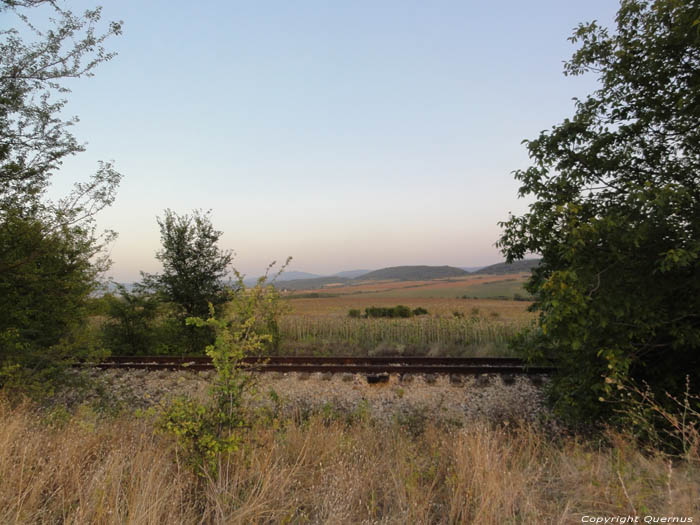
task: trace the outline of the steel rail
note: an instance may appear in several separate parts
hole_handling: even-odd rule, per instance
[[[379,357],[373,356],[248,356],[241,361],[247,364],[263,362],[269,364],[311,364],[326,365],[335,364],[339,365],[344,364],[352,365],[359,364],[406,364],[429,365],[474,365],[488,366],[492,365],[507,366],[525,366],[525,361],[519,358],[505,357],[438,357],[416,356],[383,356]],[[105,363],[189,363],[206,364],[211,363],[211,358],[203,356],[113,356],[105,359]]]
[[[454,374],[458,375],[499,374],[548,374],[553,371],[553,367],[527,366],[524,361],[516,358],[481,358],[419,357],[415,356],[399,357],[325,357],[303,356],[273,356],[271,357],[246,357],[242,363],[243,367],[256,372],[281,372],[391,374]],[[187,370],[197,371],[214,369],[210,357],[137,356],[114,356],[94,366],[104,369]]]

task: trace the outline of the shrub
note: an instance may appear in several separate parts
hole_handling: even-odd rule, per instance
[[[393,312],[394,315],[391,317],[407,318],[412,316],[413,315],[412,311],[409,307],[402,305],[398,305],[394,307]]]
[[[666,392],[666,400],[660,402],[647,383],[641,388],[631,381],[619,382],[612,378],[607,380],[608,396],[619,406],[618,411],[623,417],[624,421],[635,435],[652,448],[669,452],[682,458],[689,462],[700,465],[700,395],[691,393],[690,375],[685,376],[685,389],[680,399]]]
[[[179,398],[160,413],[159,428],[175,435],[188,463],[200,475],[216,475],[220,456],[237,450],[240,439],[240,429],[247,424],[242,405],[244,395],[251,385],[252,377],[241,368],[241,360],[247,355],[261,355],[275,339],[275,332],[270,330],[281,311],[279,293],[271,286],[265,286],[266,276],[262,277],[254,288],[246,289],[242,277],[237,271],[238,287],[225,311],[225,320],[216,319],[214,308],[210,303],[210,316],[206,320],[196,317],[187,318],[187,325],[200,328],[208,327],[215,331],[216,337],[214,343],[206,347],[206,354],[211,357],[217,373],[210,391],[210,399],[204,403],[188,398]]]
[[[79,227],[62,229],[52,232],[43,218],[27,217],[17,211],[5,214],[0,222],[0,386],[23,390],[33,395],[45,390],[49,396],[53,388],[48,383],[58,380],[67,362],[76,358],[89,359],[98,349],[94,340],[89,339],[89,327],[85,326],[90,295],[97,287],[97,273],[100,268],[90,258],[98,253],[97,241]]]
[[[412,310],[408,307],[403,305],[398,305],[394,307],[369,307],[365,309],[365,317],[370,318],[388,317],[391,318],[410,318],[413,314]]]
[[[111,350],[113,354],[122,355],[146,355],[153,352],[155,329],[154,325],[157,313],[158,303],[154,296],[143,293],[127,291],[123,285],[117,285],[118,297],[108,293],[103,299],[106,305],[105,312],[110,320],[102,325],[102,340],[105,346]]]

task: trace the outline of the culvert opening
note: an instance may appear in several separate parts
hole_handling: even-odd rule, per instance
[[[367,377],[367,382],[370,384],[384,383],[388,382],[389,378],[389,374],[369,374],[365,377]]]

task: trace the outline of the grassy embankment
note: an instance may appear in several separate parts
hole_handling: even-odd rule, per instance
[[[580,523],[582,516],[648,515],[700,517],[700,458],[697,453],[683,461],[673,461],[657,452],[644,454],[625,436],[610,433],[607,446],[565,436],[555,441],[533,428],[510,429],[476,424],[468,428],[448,430],[429,426],[418,436],[398,426],[381,427],[363,419],[350,424],[315,417],[302,421],[262,421],[253,425],[242,448],[224,461],[216,478],[198,478],[183,465],[168,436],[155,435],[148,420],[125,416],[101,419],[88,410],[54,424],[28,407],[11,408],[0,400],[0,522],[4,524],[47,523],[159,524],[174,523]]]
[[[525,274],[490,276],[471,276],[466,278],[428,281],[384,281],[295,292],[288,296],[292,311],[279,322],[284,343],[282,353],[354,354],[473,355],[508,355],[507,341],[534,318],[527,310],[528,301],[514,301],[512,297],[525,295],[522,286]],[[347,317],[350,309],[363,309],[370,306],[393,306],[400,303],[412,308],[425,307],[430,315],[403,319],[354,319]]]

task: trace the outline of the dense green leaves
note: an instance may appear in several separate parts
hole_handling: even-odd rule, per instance
[[[210,397],[205,403],[187,398],[177,399],[160,413],[159,424],[161,429],[175,435],[187,461],[198,475],[209,476],[217,472],[221,456],[236,450],[240,442],[241,431],[248,423],[243,397],[250,392],[253,380],[252,376],[244,371],[242,361],[245,356],[262,356],[276,337],[277,321],[284,308],[280,303],[280,293],[267,282],[267,274],[259,280],[254,287],[246,288],[241,275],[236,272],[237,280],[236,292],[227,305],[221,319],[216,319],[213,305],[209,304],[209,316],[205,319],[190,316],[187,320],[188,325],[211,329],[216,335],[215,340],[205,350],[217,371],[210,390]]]
[[[165,217],[157,219],[160,227],[162,248],[156,255],[163,265],[162,273],[153,275],[142,273],[143,279],[142,287],[158,294],[159,298],[169,304],[175,309],[169,321],[171,334],[180,341],[166,349],[162,348],[168,353],[201,353],[214,339],[214,330],[208,326],[185,325],[186,317],[207,317],[210,303],[217,308],[230,298],[230,288],[227,284],[233,253],[220,249],[217,244],[223,232],[214,229],[208,213],[196,210],[190,215],[178,215],[170,210],[165,210]]]
[[[158,302],[154,296],[140,291],[129,292],[123,285],[117,285],[118,295],[107,295],[102,299],[106,304],[106,313],[108,317],[102,328],[102,338],[105,345],[114,355],[149,355],[155,353],[156,337],[155,323],[158,315]]]
[[[530,357],[553,357],[562,370],[551,389],[558,406],[572,417],[587,419],[610,414],[615,405],[599,402],[613,398],[605,378],[646,380],[658,391],[681,392],[687,373],[700,384],[700,35],[696,21],[700,18],[700,2],[626,0],[621,3],[614,34],[594,23],[579,25],[571,40],[581,46],[564,68],[567,74],[597,73],[601,88],[583,100],[577,100],[574,116],[527,143],[533,166],[514,175],[521,182],[520,195],[535,198],[527,213],[507,220],[499,243],[509,262],[535,252],[543,256],[526,289],[535,297],[534,308],[540,312],[539,327],[518,343]]]
[[[18,214],[6,214],[0,226],[0,262],[4,267],[0,274],[0,376],[0,385],[11,385],[34,394],[46,394],[51,392],[51,380],[60,377],[63,362],[70,359],[92,357],[97,350],[87,332],[91,329],[86,323],[88,295],[96,289],[96,275],[99,269],[90,259],[95,253],[95,245],[80,227],[64,228],[48,232],[45,223],[32,217],[24,217]]]
[[[163,266],[163,273],[156,275],[144,275],[145,282],[163,294],[166,299],[180,306],[184,317],[205,317],[208,312],[208,304],[219,305],[227,300],[226,281],[232,259],[232,252],[222,250],[216,245],[223,232],[214,229],[209,216],[209,212],[194,211],[192,215],[179,216],[170,210],[165,210],[164,219],[158,219],[161,233],[162,250],[156,254]]]
[[[113,57],[101,47],[106,39],[121,32],[120,23],[111,23],[101,35],[95,29],[101,18],[99,8],[76,16],[50,0],[0,0],[0,14],[6,23],[13,19],[14,26],[0,31],[0,385],[14,385],[27,388],[48,386],[64,359],[83,356],[95,350],[87,334],[91,328],[85,323],[87,298],[97,288],[97,276],[109,265],[102,249],[113,234],[98,235],[95,226],[95,214],[113,202],[121,175],[108,163],[101,163],[89,182],[77,183],[69,195],[55,203],[45,199],[45,190],[51,178],[65,158],[85,150],[68,130],[76,119],[64,119],[66,80],[91,75],[96,66]],[[27,12],[35,8],[44,11],[37,18],[46,17],[45,29],[31,22]]]

